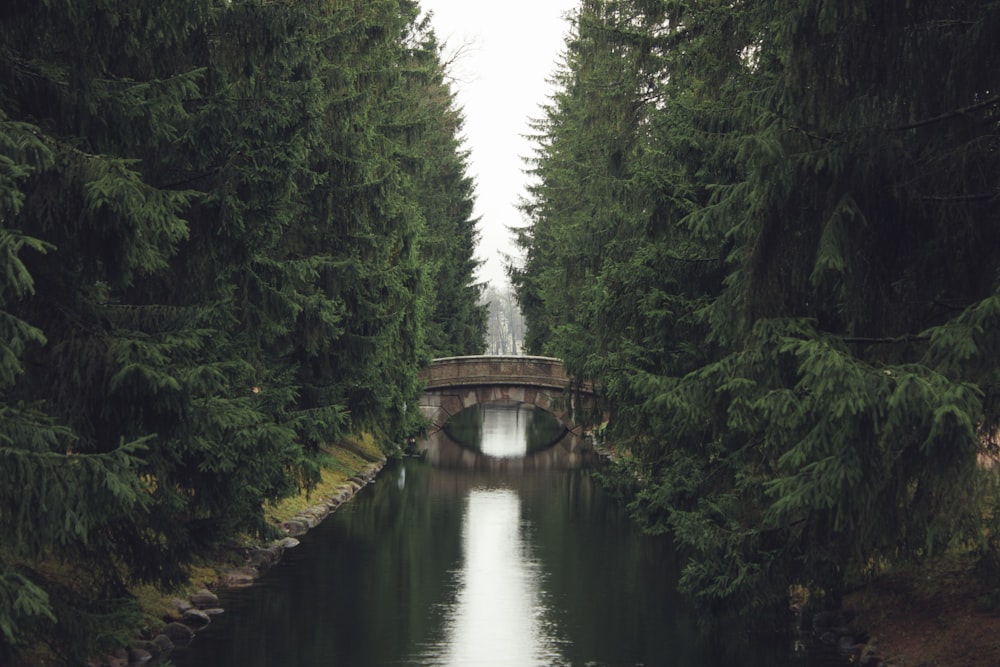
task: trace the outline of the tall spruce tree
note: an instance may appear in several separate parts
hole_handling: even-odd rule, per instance
[[[152,344],[122,329],[119,315],[128,312],[120,301],[125,291],[163,267],[188,230],[181,214],[192,198],[188,191],[156,187],[143,171],[142,154],[170,141],[181,118],[182,101],[196,89],[199,73],[184,60],[178,63],[166,55],[184,51],[203,8],[188,2],[183,13],[168,5],[126,15],[92,3],[13,3],[1,10],[0,106],[3,116],[5,178],[2,217],[5,250],[4,321],[12,334],[1,386],[4,510],[0,517],[5,545],[0,553],[4,601],[0,645],[7,654],[25,643],[42,640],[69,662],[123,639],[135,610],[123,601],[131,575],[169,579],[173,566],[156,533],[142,531],[154,507],[155,480],[140,473],[153,434],[120,421],[113,395],[131,381],[148,394],[168,389],[162,378],[143,374],[123,358]],[[157,35],[155,25],[171,24],[170,34]]]
[[[989,43],[1000,16],[996,2],[914,3],[889,7],[864,3],[774,2],[727,6],[707,2],[651,3],[585,2],[580,17],[612,32],[618,55],[598,40],[577,39],[574,46],[608,62],[605,72],[572,57],[554,120],[541,137],[540,186],[528,204],[543,212],[524,236],[528,262],[516,277],[534,338],[553,354],[580,359],[578,345],[559,341],[558,328],[583,321],[599,344],[579,368],[595,371],[613,402],[615,438],[632,454],[622,481],[638,514],[651,530],[670,530],[692,557],[681,584],[710,608],[778,608],[792,582],[833,597],[883,564],[924,557],[961,540],[988,554],[981,487],[997,480],[976,461],[995,450],[998,256],[995,218],[997,113],[995,51]],[[650,88],[632,88],[640,149],[620,154],[634,189],[607,190],[611,203],[570,215],[549,204],[575,180],[583,201],[613,163],[581,160],[589,140],[611,157],[622,143],[600,123],[572,125],[564,140],[554,131],[598,106],[572,94],[587,78],[606,104],[632,62],[651,63]],[[613,220],[632,220],[623,236],[630,248],[592,235]],[[592,271],[586,285],[549,278],[563,266]],[[553,320],[547,304],[575,303],[566,320]],[[644,218],[609,216],[635,203]]]
[[[415,257],[422,222],[398,160],[402,151],[393,127],[399,105],[403,37],[416,12],[389,1],[372,3],[321,4],[320,81],[328,93],[321,111],[321,126],[325,140],[310,152],[310,167],[324,177],[310,195],[308,204],[314,223],[297,231],[295,253],[311,247],[323,250],[317,264],[316,297],[308,302],[300,322],[307,344],[296,348],[304,408],[313,409],[327,405],[342,405],[350,414],[352,428],[373,430],[391,439],[400,437],[408,418],[404,406],[416,398],[416,359],[422,344],[416,301],[421,279]]]
[[[420,427],[416,404],[418,367],[430,355],[423,336],[432,299],[457,313],[479,294],[466,275],[436,295],[421,262],[420,244],[428,240],[424,219],[443,202],[420,191],[439,172],[461,185],[452,231],[471,243],[463,158],[447,137],[457,119],[447,104],[425,104],[422,97],[440,95],[440,64],[412,2],[167,2],[135,8],[94,1],[38,3],[15,1],[0,7],[0,456],[0,537],[0,660],[37,641],[71,662],[125,641],[139,621],[127,587],[136,582],[178,583],[194,553],[243,533],[268,534],[261,506],[309,484],[315,472],[314,451],[351,431],[376,430],[387,443]],[[454,328],[456,342],[476,326],[474,310]],[[467,246],[455,243],[455,266],[471,271]]]

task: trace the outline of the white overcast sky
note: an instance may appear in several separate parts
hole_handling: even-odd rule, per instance
[[[547,81],[555,71],[568,29],[565,17],[578,6],[580,0],[419,0],[424,13],[433,13],[432,25],[439,40],[445,44],[444,58],[448,59],[457,50],[461,50],[450,71],[458,101],[465,118],[465,148],[470,151],[469,174],[476,182],[476,216],[480,218],[480,245],[477,256],[485,262],[478,277],[500,287],[506,284],[501,253],[515,253],[507,227],[522,225],[524,221],[516,205],[525,192],[526,177],[522,158],[532,155],[532,144],[523,136],[530,133],[529,120],[540,116],[540,105],[545,104],[552,89]]]

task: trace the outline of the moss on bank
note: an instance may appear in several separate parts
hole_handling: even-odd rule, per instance
[[[314,488],[301,491],[298,495],[287,498],[276,504],[265,506],[265,512],[269,522],[276,525],[294,517],[309,506],[315,498],[329,497],[336,488],[352,477],[356,475],[371,463],[385,458],[371,435],[366,434],[345,439],[337,445],[325,448],[319,455],[319,463],[321,467],[321,479]]]

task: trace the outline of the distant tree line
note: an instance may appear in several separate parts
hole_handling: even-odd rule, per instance
[[[498,287],[491,284],[486,289],[482,297],[483,302],[488,308],[488,318],[485,353],[493,355],[515,355],[522,354],[525,329],[524,319],[514,293],[509,286]]]
[[[133,636],[142,621],[129,592],[133,583],[177,584],[194,554],[241,534],[268,534],[261,507],[314,483],[320,448],[351,433],[370,432],[389,447],[420,428],[418,369],[433,357],[482,352],[487,314],[475,282],[473,188],[461,139],[463,120],[446,80],[439,46],[414,0],[165,0],[154,2],[4,0],[0,5],[0,664],[38,640],[71,664]]]
[[[761,613],[784,607],[792,584],[834,604],[845,590],[882,571],[956,549],[984,574],[983,594],[1000,600],[996,455],[1000,363],[1000,3],[980,0],[891,2],[795,0],[731,3],[702,1],[582,0],[573,19],[554,93],[535,125],[534,183],[521,207],[531,223],[518,232],[523,261],[510,269],[527,322],[526,350],[561,357],[572,372],[598,381],[612,410],[607,437],[619,452],[617,474],[606,475],[649,531],[672,534],[687,557],[681,584],[705,609]]]

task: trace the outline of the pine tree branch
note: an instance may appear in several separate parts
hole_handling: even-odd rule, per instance
[[[920,200],[925,201],[946,202],[969,201],[988,201],[1000,197],[1000,192],[994,192],[948,196],[931,196],[931,195],[920,197]]]
[[[722,261],[721,257],[715,257],[699,258],[697,257],[689,258],[666,254],[662,256],[670,260],[679,262],[690,263],[709,263]]]
[[[964,115],[995,104],[1000,103],[1000,94],[976,104],[946,112],[937,116],[924,119],[910,124],[887,128],[890,131],[901,131],[918,128],[947,120],[957,116]]]
[[[904,336],[894,337],[874,337],[852,336],[844,336],[839,338],[846,343],[873,344],[886,344],[909,343],[925,341],[931,340],[929,335],[923,335],[909,334]]]

